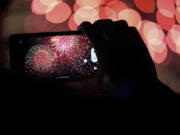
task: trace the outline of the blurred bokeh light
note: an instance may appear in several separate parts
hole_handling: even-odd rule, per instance
[[[111,19],[114,21],[121,20],[125,20],[128,22],[129,26],[133,26],[137,28],[141,35],[148,48],[151,55],[155,63],[159,64],[164,62],[168,55],[169,49],[175,53],[180,54],[180,6],[180,0],[74,0],[70,1],[64,0],[31,0],[31,12],[26,18],[24,24],[25,32],[29,33],[40,32],[45,32],[49,30],[49,27],[60,27],[61,25],[69,30],[77,30],[77,26],[84,21],[88,21],[92,23],[100,19]]]

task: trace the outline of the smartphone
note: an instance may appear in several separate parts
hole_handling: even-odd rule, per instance
[[[98,69],[98,59],[93,46],[87,36],[79,31],[72,31],[70,32],[64,32],[28,34],[17,34],[10,36],[9,40],[10,46],[10,60],[11,70],[15,73],[17,77],[22,77],[26,79],[39,80],[52,80],[56,79],[65,80],[80,80],[88,78],[95,77]]]

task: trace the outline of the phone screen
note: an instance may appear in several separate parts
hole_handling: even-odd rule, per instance
[[[97,72],[98,68],[98,61],[97,56],[93,47],[90,41],[85,34],[81,34],[75,33],[69,34],[71,33],[65,34],[61,33],[56,35],[55,34],[35,35],[30,34],[30,35],[27,34],[23,36],[17,36],[19,35],[14,36],[13,41],[10,41],[11,47],[12,67],[19,68],[15,71],[23,72],[24,78],[41,79],[73,79],[73,80],[91,77],[95,76]]]

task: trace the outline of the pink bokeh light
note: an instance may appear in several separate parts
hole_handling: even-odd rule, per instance
[[[157,0],[157,5],[158,9],[164,16],[169,17],[173,17],[175,12],[175,6],[173,1],[171,0],[165,0],[167,1],[161,0]]]
[[[118,15],[118,20],[126,20],[129,26],[133,26],[137,28],[139,28],[139,24],[140,24],[142,19],[140,15],[136,10],[130,9],[123,9],[125,10],[120,11]]]
[[[178,54],[180,54],[180,25],[174,25],[172,29],[168,32],[167,36],[166,41],[167,42],[170,49],[174,52]]]
[[[63,2],[62,2],[58,4],[53,10],[46,14],[46,18],[49,22],[54,23],[56,24],[65,22],[70,16],[72,12],[71,9],[68,4],[67,4]]]
[[[151,56],[154,61],[154,62],[159,64],[166,60],[168,49],[167,51],[167,47],[165,41],[165,35],[163,31],[159,25],[151,21],[145,20],[144,21],[143,20],[140,28],[139,31],[141,35],[141,36],[146,44],[146,46],[147,46]]]
[[[158,23],[163,29],[167,31],[170,30],[175,23],[175,18],[173,17],[169,17],[165,16],[159,11],[157,11],[157,13],[156,18]]]

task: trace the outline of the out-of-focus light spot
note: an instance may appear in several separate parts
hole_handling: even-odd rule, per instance
[[[74,18],[74,13],[70,18],[68,22],[68,25],[71,30],[77,30],[78,25],[75,23]]]
[[[93,47],[91,50],[91,61],[94,63],[96,63],[98,60],[97,56],[95,52],[95,49]]]
[[[115,1],[110,1],[109,4],[108,2],[106,6],[107,6],[113,9],[117,14],[122,10],[128,8],[128,6],[123,2],[122,1],[114,0]]]
[[[180,0],[176,0],[176,6],[180,6]]]
[[[161,64],[165,61],[166,61],[167,56],[168,52],[167,47],[161,52],[156,52],[154,49],[150,48],[150,45],[147,45],[147,47],[152,58],[155,63],[160,64]]]
[[[117,21],[118,19],[117,13],[111,8],[106,6],[104,7],[100,7],[99,9],[99,13],[100,19],[110,19],[114,21]]]
[[[75,11],[80,8],[80,6],[76,4],[74,4],[73,9]]]
[[[147,40],[147,42],[149,46],[149,48],[156,52],[157,53],[161,53],[167,48],[165,42],[162,41],[162,40],[155,38],[153,39]]]
[[[159,25],[155,23],[150,21],[145,20],[141,22],[143,23],[142,24],[139,30],[140,33],[147,47],[154,62],[159,64],[160,63],[161,63],[166,59],[167,55],[167,47],[165,41],[165,35],[163,31]]]
[[[42,32],[46,32],[51,25],[44,17],[45,16],[40,16],[33,14],[29,14],[26,18],[24,22],[24,29],[26,33],[31,33]]]
[[[134,0],[135,4],[142,12],[147,13],[153,13],[155,10],[155,0],[135,0],[135,2]]]
[[[97,67],[94,67],[94,70],[97,70]]]
[[[47,20],[43,17],[45,16],[41,16],[35,15],[33,17],[32,23],[33,21],[34,25],[39,32],[45,32],[50,25],[49,21],[48,23]]]
[[[26,16],[24,23],[24,29],[26,33],[34,33],[38,32],[38,31],[34,25],[33,20],[32,22],[34,14],[28,14],[30,15]]]
[[[157,15],[156,16],[158,24],[165,30],[167,31],[170,30],[175,23],[175,21],[174,17],[169,17],[165,16],[159,11],[157,11]]]
[[[46,10],[46,13],[48,13],[54,9],[57,5],[61,3],[62,2],[55,0],[57,1],[52,1],[50,5],[49,4]]]
[[[167,36],[166,41],[167,42],[170,49],[174,52],[178,54],[180,54],[180,25],[174,25],[172,29],[168,32]]]
[[[175,12],[175,6],[172,0],[165,0],[167,1],[161,0],[157,0],[157,6],[159,10],[164,16],[169,17],[173,17]]]
[[[55,2],[62,2],[62,0],[40,0],[40,1],[43,5],[48,6]]]
[[[101,2],[100,3],[101,5],[105,5],[114,0],[97,0]]]
[[[48,6],[43,5],[40,0],[33,0],[31,4],[31,8],[32,12],[38,15],[44,15],[46,13],[47,7]]]
[[[177,22],[180,24],[180,7],[177,7],[176,10],[175,14]]]
[[[67,4],[63,2],[61,3],[59,3],[53,10],[46,14],[46,18],[49,22],[57,24],[58,23],[62,23],[66,21],[70,16],[72,11],[71,10],[71,9],[68,4]]]
[[[88,6],[95,8],[99,7],[100,3],[100,1],[98,0],[76,0],[75,2],[79,7]]]
[[[145,21],[147,20],[143,21],[141,28],[142,26],[142,33],[145,39],[148,40],[146,39],[157,38],[163,40],[164,40],[165,36],[163,31],[159,25],[151,21]]]
[[[164,50],[162,53],[155,53],[154,58],[153,56],[153,61],[158,64],[161,64],[162,63],[166,60],[168,52],[167,48],[165,49]]]
[[[99,20],[99,15],[97,10],[89,6],[84,6],[86,7],[82,7],[77,10],[74,15],[74,20],[77,25],[79,25],[84,21],[88,21],[92,23],[93,23],[97,20]]]
[[[121,11],[120,11],[118,15],[118,19],[121,20],[126,20],[129,26],[133,26],[137,28],[140,26],[138,26],[141,21],[141,17],[139,13],[136,11],[132,9],[125,9]]]

